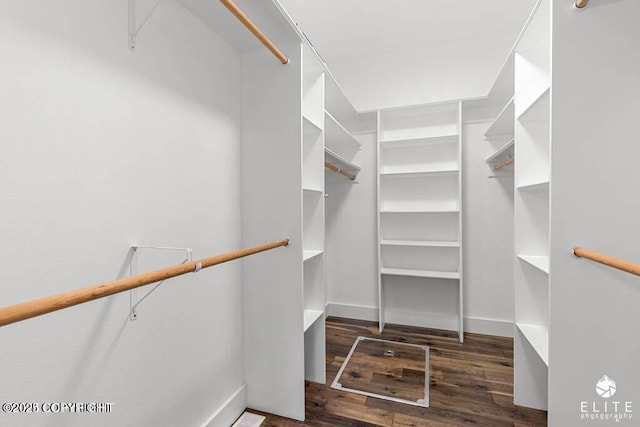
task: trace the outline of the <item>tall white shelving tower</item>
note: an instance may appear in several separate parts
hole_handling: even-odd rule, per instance
[[[515,50],[515,157],[516,161],[514,206],[515,226],[515,241],[514,294],[515,298],[514,369],[514,402],[519,405],[543,409],[547,409],[549,326],[549,257],[550,235],[549,223],[550,211],[550,101],[551,97],[550,66],[550,0],[541,0]]]
[[[381,331],[386,322],[459,331],[459,340],[463,341],[463,298],[461,204],[461,105],[457,103],[444,104],[378,112],[378,135],[379,277],[379,315]]]

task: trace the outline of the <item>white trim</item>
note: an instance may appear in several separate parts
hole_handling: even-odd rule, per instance
[[[375,112],[386,112],[404,109],[419,108],[439,105],[446,104],[452,104],[461,102],[476,101],[486,100],[488,97],[488,95],[482,96],[467,97],[445,100],[440,100],[424,103],[403,105],[397,106],[377,108],[365,110],[356,110],[360,114],[365,114]]]
[[[374,306],[368,306],[344,304],[330,302],[326,304],[325,312],[327,316],[331,316],[352,319],[371,321],[378,321],[378,307]]]
[[[510,320],[475,317],[464,317],[464,331],[470,333],[513,338],[514,333],[514,322]],[[326,304],[325,312],[327,317],[330,316],[369,321],[378,321],[378,307],[336,303],[337,302],[330,302]],[[457,330],[457,325],[453,319],[443,321],[442,317],[427,319],[435,323],[430,322],[428,327],[452,330]],[[406,315],[396,312],[389,313],[387,310],[388,319],[409,320]],[[389,323],[412,324],[417,322],[405,323],[397,321],[389,321]],[[429,318],[422,313],[419,315],[423,320]],[[416,316],[410,316],[414,321]]]
[[[244,383],[217,409],[214,412],[200,427],[226,427],[231,426],[236,419],[240,416],[246,408],[247,399],[246,396],[246,386]]]
[[[492,319],[472,317],[464,317],[465,328],[465,332],[479,334],[513,338],[514,334],[514,322],[509,320],[499,319]]]

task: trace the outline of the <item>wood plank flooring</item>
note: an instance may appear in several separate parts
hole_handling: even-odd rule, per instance
[[[377,332],[377,323],[328,317],[326,324],[327,330],[327,384],[306,383],[306,421],[303,423],[267,414],[267,420],[263,423],[264,427],[282,427],[305,426],[313,427],[346,426],[364,427],[375,426],[395,427],[450,426],[474,425],[495,427],[504,426],[546,426],[546,412],[513,405],[513,344],[511,339],[473,334],[465,334],[465,343],[459,344],[457,334],[452,332],[394,325],[387,325],[383,334]],[[357,336],[364,336],[430,346],[430,408],[423,408],[330,389],[331,384]]]

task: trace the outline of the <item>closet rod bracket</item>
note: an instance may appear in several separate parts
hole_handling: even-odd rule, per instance
[[[136,51],[137,35],[158,7],[163,0],[156,0],[154,4],[146,15],[142,22],[138,26],[137,19],[137,10],[138,0],[128,0],[128,47],[130,51],[134,52]]]
[[[184,264],[188,262],[192,262],[192,248],[139,245],[132,245],[130,249],[132,255],[130,259],[129,267],[130,277],[139,274],[138,267],[138,250],[143,249],[147,249],[167,251],[176,251],[185,253],[185,257],[181,263]],[[132,322],[138,318],[137,307],[165,282],[163,279],[162,281],[155,283],[153,287],[145,294],[135,302],[135,294],[134,296],[135,289],[129,290],[130,300],[130,305],[129,318]],[[197,268],[196,272],[200,270]]]

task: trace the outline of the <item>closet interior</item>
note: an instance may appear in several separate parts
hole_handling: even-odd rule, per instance
[[[0,221],[1,253],[8,263],[0,277],[7,285],[1,292],[0,324],[7,346],[0,359],[9,389],[2,392],[3,401],[114,401],[117,410],[108,421],[118,424],[230,426],[248,409],[304,422],[311,402],[332,416],[332,397],[353,403],[352,418],[364,423],[357,405],[371,402],[331,389],[332,377],[354,344],[331,330],[331,318],[351,319],[354,328],[382,337],[390,327],[427,356],[419,387],[422,419],[452,408],[428,396],[428,388],[447,382],[459,387],[464,402],[464,370],[451,362],[450,371],[428,371],[431,355],[440,363],[482,345],[483,370],[502,357],[512,357],[513,378],[484,376],[503,390],[491,400],[519,417],[519,409],[545,411],[549,426],[574,425],[601,412],[627,421],[633,411],[602,406],[609,396],[628,403],[639,399],[636,334],[640,299],[637,265],[617,258],[634,260],[638,200],[633,196],[640,174],[634,122],[639,94],[640,57],[632,42],[640,36],[638,1],[533,0],[507,55],[475,55],[475,44],[451,49],[428,45],[434,60],[424,71],[424,85],[410,73],[379,79],[396,52],[324,60],[291,1],[130,0],[111,5],[58,8],[41,0],[39,9],[12,1],[0,6],[0,48],[8,57],[0,72],[0,138],[7,157],[0,161],[0,195],[6,202]],[[369,367],[390,394],[412,375],[409,369]],[[30,419],[0,413],[0,425],[29,425]],[[41,354],[60,362],[60,370],[47,369]],[[361,371],[344,371],[356,384]],[[478,73],[469,72],[467,61],[477,62]],[[36,419],[43,425],[52,420],[41,412]],[[438,340],[417,337],[425,329]],[[328,359],[337,347],[345,357]],[[405,89],[405,103],[392,91]],[[42,263],[24,263],[25,253]],[[151,249],[140,264],[140,248]],[[160,288],[141,288],[171,279]],[[502,351],[506,339],[514,351]],[[364,74],[355,64],[368,64]]]

